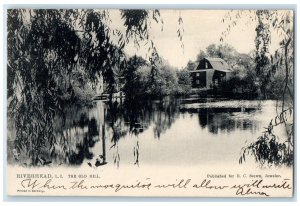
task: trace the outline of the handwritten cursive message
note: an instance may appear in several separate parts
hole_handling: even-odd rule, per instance
[[[171,182],[163,182],[155,181],[151,178],[147,178],[140,180],[136,180],[131,183],[106,183],[100,178],[88,182],[86,179],[71,179],[68,181],[60,181],[60,179],[54,178],[20,178],[20,188],[17,192],[34,192],[43,193],[50,190],[63,191],[73,191],[84,190],[88,191],[95,190],[108,190],[116,193],[123,192],[127,190],[134,191],[141,191],[145,192],[153,190],[160,190],[158,191],[169,190],[206,190],[211,192],[216,191],[229,191],[232,195],[241,197],[248,196],[254,196],[269,197],[271,196],[270,192],[276,190],[280,191],[285,190],[292,190],[292,183],[291,179],[282,179],[278,181],[270,183],[270,180],[268,183],[262,179],[254,179],[243,181],[243,184],[230,183],[222,184],[217,180],[205,178],[201,180],[194,180],[190,178],[177,179]]]

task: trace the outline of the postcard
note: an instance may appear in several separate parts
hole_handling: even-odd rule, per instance
[[[73,9],[47,9],[7,8],[7,61],[7,190],[9,196],[114,196],[171,197],[293,197],[294,189],[294,11],[282,9],[274,10],[232,10],[170,9]]]

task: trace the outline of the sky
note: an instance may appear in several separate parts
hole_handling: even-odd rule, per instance
[[[232,27],[228,35],[220,43],[220,39],[222,36],[222,32],[228,28],[229,21],[221,22],[224,17],[231,10],[160,10],[161,17],[164,21],[163,25],[154,21],[151,22],[151,28],[149,29],[150,39],[152,39],[160,56],[168,61],[170,65],[179,68],[179,69],[184,68],[189,60],[195,61],[198,53],[202,50],[205,51],[206,47],[211,44],[228,44],[233,46],[239,53],[249,53],[255,49],[255,36],[256,20],[252,21],[249,20],[249,13],[245,12],[243,16],[237,22],[236,26]],[[139,49],[136,48],[132,42],[125,46],[124,51],[130,56],[137,54],[147,59],[149,55],[148,50],[148,45],[144,46],[142,42]],[[125,28],[122,21],[120,21],[120,15],[118,10],[110,11],[112,20],[112,26],[121,30]],[[181,43],[177,35],[177,31],[180,27],[178,23],[179,16],[181,16],[183,20],[182,26],[184,30],[183,39],[184,49],[181,48]],[[278,46],[278,38],[276,37],[271,41],[270,52],[274,51]],[[233,17],[237,10],[230,13]],[[255,17],[254,12],[252,12],[251,16]],[[161,31],[162,25],[163,27],[163,31]]]
[[[221,44],[220,39],[222,35],[222,32],[226,30],[228,23],[222,23],[221,20],[228,12],[228,10],[160,10],[161,16],[164,22],[162,32],[161,29],[162,25],[153,21],[151,24],[152,26],[150,30],[150,38],[153,39],[155,45],[160,56],[167,60],[172,66],[179,68],[185,67],[189,60],[196,61],[196,57],[200,50],[205,50],[207,46],[213,43],[216,44]],[[255,36],[255,23],[249,23],[248,19],[244,18],[238,22],[237,26],[233,28],[223,42],[232,45],[239,53],[248,53],[255,48],[254,42]],[[132,43],[125,47],[125,51],[130,55],[137,54],[146,58],[147,50],[147,46],[136,49]],[[177,35],[177,31],[180,27],[178,23],[178,17],[181,16],[183,20],[182,26],[184,30],[183,39],[184,49],[181,48],[181,43]]]

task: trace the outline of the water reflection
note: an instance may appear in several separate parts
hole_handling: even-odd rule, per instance
[[[175,130],[179,127],[183,129],[188,129],[184,122],[194,121],[194,116],[197,117],[199,128],[203,131],[207,130],[212,136],[218,134],[230,133],[238,130],[245,131],[257,131],[257,123],[253,118],[261,108],[255,108],[249,107],[245,108],[241,107],[215,108],[195,108],[185,107],[189,102],[186,100],[176,100],[169,98],[159,101],[149,101],[123,102],[117,101],[107,102],[97,101],[95,106],[91,108],[73,108],[67,111],[65,125],[57,124],[57,131],[63,129],[63,141],[62,148],[56,150],[56,162],[61,162],[65,164],[78,165],[87,164],[91,167],[96,167],[103,166],[107,164],[113,164],[119,167],[123,157],[124,162],[135,165],[140,165],[141,145],[148,141],[154,142],[158,140],[157,148],[159,147],[161,139],[165,138],[167,132]],[[176,153],[176,148],[169,147],[169,151],[164,151],[167,153]],[[121,155],[122,152],[130,155]],[[132,162],[128,156],[133,157]],[[205,102],[202,99],[198,102]],[[59,150],[63,151],[58,155]],[[179,125],[173,127],[175,123]],[[147,133],[147,137],[145,137],[144,133]],[[142,152],[146,149],[144,147]]]
[[[256,108],[248,108],[244,109],[240,108],[197,108],[199,109],[194,109],[180,110],[183,111],[187,111],[190,113],[198,113],[199,124],[201,128],[205,128],[208,127],[209,131],[212,133],[217,134],[221,132],[229,132],[233,131],[237,129],[246,130],[254,130],[255,125],[251,119],[251,115],[254,115],[255,109]],[[243,113],[243,118],[237,118],[239,113]]]
[[[90,148],[94,147],[96,142],[99,141],[98,136],[99,136],[99,132],[97,124],[97,119],[96,121],[95,117],[89,118],[86,113],[81,113],[80,116],[79,120],[73,119],[71,128],[68,124],[64,126],[65,128],[64,133],[64,137],[66,137],[66,141],[68,141],[66,145],[64,145],[64,149],[67,150],[66,154],[67,158],[67,162],[72,165],[77,165],[82,164],[85,159],[91,159],[95,156],[94,155],[90,150]],[[76,138],[80,138],[83,137],[82,141],[74,140]],[[74,147],[71,146],[74,141],[76,142]],[[85,131],[85,128],[87,128],[87,131]],[[82,131],[79,131],[79,127],[80,129]],[[70,145],[69,148],[68,147],[67,149],[68,145]]]

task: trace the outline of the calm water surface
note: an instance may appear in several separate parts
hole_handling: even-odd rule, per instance
[[[262,132],[264,128],[276,114],[276,101],[249,101],[202,99],[190,99],[176,100],[168,98],[162,101],[131,103],[117,101],[113,102],[96,101],[93,108],[70,109],[67,114],[66,123],[63,127],[63,133],[65,137],[64,150],[67,150],[67,156],[61,157],[57,148],[57,160],[62,159],[70,165],[88,165],[92,167],[105,167],[112,164],[117,168],[130,165],[142,167],[144,165],[176,165],[191,166],[197,164],[202,165],[227,164],[238,164],[240,150],[248,142],[255,140]]]

